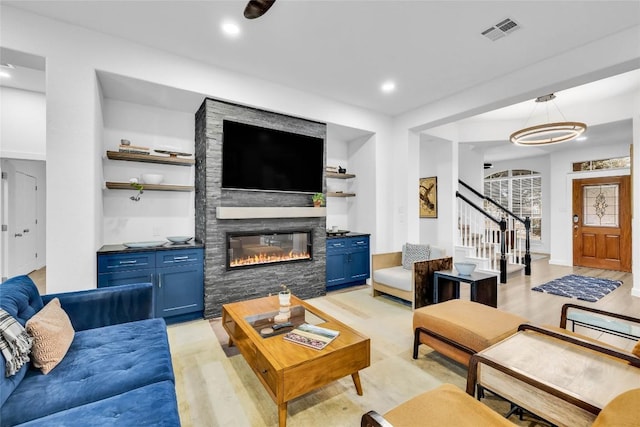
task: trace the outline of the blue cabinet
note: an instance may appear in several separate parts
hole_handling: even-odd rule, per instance
[[[155,317],[163,317],[169,323],[202,317],[204,300],[203,287],[204,278],[203,265],[203,248],[196,247],[166,250],[156,250],[116,253],[98,253],[98,287],[114,286],[133,283],[150,282],[154,285],[154,311]]]
[[[359,235],[327,239],[326,262],[326,267],[327,289],[333,289],[356,285],[364,284],[370,276],[370,260],[369,235]]]

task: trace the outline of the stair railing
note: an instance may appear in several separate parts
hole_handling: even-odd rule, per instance
[[[500,254],[499,269],[500,283],[507,283],[507,275],[506,238],[507,222],[505,218],[497,219],[463,195],[456,191],[456,197],[465,202],[467,206],[473,209],[490,221],[498,225],[500,229]],[[471,232],[470,225],[468,224],[462,229],[461,229],[463,241],[470,241]],[[488,258],[494,260],[495,258],[489,246],[488,250]],[[484,244],[481,250],[484,251],[486,246]]]
[[[530,217],[521,218],[508,209],[504,207],[490,197],[486,196],[461,180],[458,180],[459,183],[478,197],[488,202],[502,212],[510,217],[511,219],[522,223],[525,229],[525,252],[524,257],[525,275],[531,275],[531,264],[530,241],[531,222]],[[517,240],[517,230],[513,227],[508,227],[513,229],[513,239]],[[522,258],[520,253],[516,254],[517,262],[522,262]],[[500,242],[503,242],[502,238]]]

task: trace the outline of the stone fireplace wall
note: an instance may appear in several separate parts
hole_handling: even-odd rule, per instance
[[[205,318],[221,316],[222,304],[278,293],[281,284],[286,284],[296,296],[303,298],[317,297],[326,294],[326,217],[247,219],[217,219],[216,212],[217,207],[312,207],[311,195],[305,194],[253,191],[223,190],[221,186],[222,172],[222,138],[223,120],[228,119],[254,125],[326,139],[326,124],[311,121],[207,98],[196,114],[195,156],[196,160],[195,183],[196,190],[195,199],[195,238],[205,243],[204,312]],[[225,269],[226,257],[226,233],[231,232],[292,230],[293,229],[313,229],[313,261],[301,263],[288,263],[229,271]],[[326,183],[322,189],[326,194]]]

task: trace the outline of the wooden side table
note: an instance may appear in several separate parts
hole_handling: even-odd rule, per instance
[[[471,301],[477,302],[497,308],[497,275],[488,273],[473,272],[471,275],[462,275],[453,269],[447,271],[438,271],[434,272],[433,300],[434,303],[442,302],[439,299],[439,294],[440,286],[446,283],[450,283],[454,285],[455,289],[453,298],[459,299],[460,294],[460,282],[469,283],[471,287],[471,293],[470,297]]]

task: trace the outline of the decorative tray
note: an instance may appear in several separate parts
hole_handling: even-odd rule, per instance
[[[185,153],[174,151],[166,150],[154,149],[155,152],[163,154],[167,154],[171,157],[184,156],[192,156],[192,154],[190,153]]]
[[[123,243],[124,246],[130,248],[145,248],[156,247],[161,246],[167,243],[166,241],[150,241],[146,242],[129,242]]]
[[[342,236],[347,234],[351,231],[347,230],[340,230],[334,231],[328,230],[326,231],[328,236]]]

